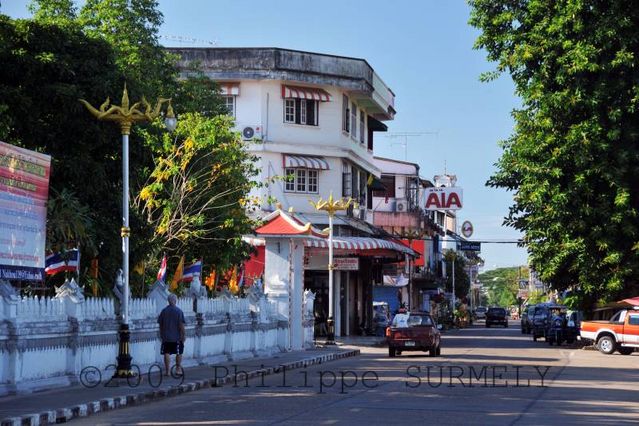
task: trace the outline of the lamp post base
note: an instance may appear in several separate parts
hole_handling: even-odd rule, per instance
[[[131,368],[132,362],[132,358],[130,354],[130,332],[128,324],[121,324],[119,331],[119,349],[117,359],[117,367],[113,377],[116,378],[127,378],[136,376],[136,373]]]
[[[327,339],[325,344],[328,345],[335,345],[335,336],[334,321],[332,317],[329,317],[327,321]]]

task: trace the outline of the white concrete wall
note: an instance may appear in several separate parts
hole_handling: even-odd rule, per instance
[[[68,385],[77,381],[82,369],[91,365],[101,371],[103,381],[111,377],[118,350],[117,332],[118,322],[112,309],[112,300],[99,299],[71,300],[23,298],[11,301],[0,296],[0,312],[14,312],[0,323],[0,395],[33,391]],[[191,299],[179,299],[187,322],[184,358],[184,366],[219,362],[256,356],[265,356],[288,349],[289,326],[263,297],[253,305],[246,299],[198,299],[200,313],[194,313],[190,306]],[[148,299],[133,299],[131,306],[141,308],[131,323],[131,342],[130,347],[133,363],[145,372],[154,363],[162,363],[155,301]],[[60,317],[60,307],[66,303],[77,303],[76,311],[85,318]],[[302,318],[295,317],[299,321],[296,330],[303,330]],[[15,309],[6,309],[11,303]]]

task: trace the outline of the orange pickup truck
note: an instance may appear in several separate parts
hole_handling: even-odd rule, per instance
[[[611,354],[616,351],[624,355],[630,355],[637,348],[639,348],[639,306],[632,309],[627,309],[619,311],[608,321],[585,321],[581,322],[580,339],[594,342],[599,351],[605,354]]]

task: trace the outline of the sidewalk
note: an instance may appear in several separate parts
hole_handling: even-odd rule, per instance
[[[138,385],[138,378],[131,379],[129,385],[125,379],[108,383],[113,371],[101,372],[102,381],[98,383],[99,374],[88,375],[84,380],[85,384],[96,386],[90,388],[81,384],[35,393],[0,397],[0,426],[51,424],[65,422],[77,417],[83,417],[102,411],[106,411],[144,403],[200,389],[233,382],[235,367],[238,372],[247,371],[249,377],[255,377],[259,374],[267,375],[277,373],[282,366],[288,369],[302,368],[306,366],[358,355],[359,349],[345,349],[333,346],[330,347],[284,353],[268,358],[254,358],[212,365],[185,368],[184,381],[170,377],[161,377],[157,368],[153,367],[151,372],[143,371]]]

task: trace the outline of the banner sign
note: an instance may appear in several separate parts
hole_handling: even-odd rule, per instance
[[[50,156],[0,142],[0,279],[13,280],[40,281],[44,280],[46,228],[46,209],[50,171]]]
[[[355,271],[359,270],[359,258],[355,257],[334,257],[333,260],[335,270],[350,270]]]
[[[457,246],[459,251],[481,251],[481,242],[465,241],[458,241]]]
[[[425,193],[425,210],[458,210],[462,208],[463,192],[462,188],[456,187],[442,187],[438,188],[426,188]]]

